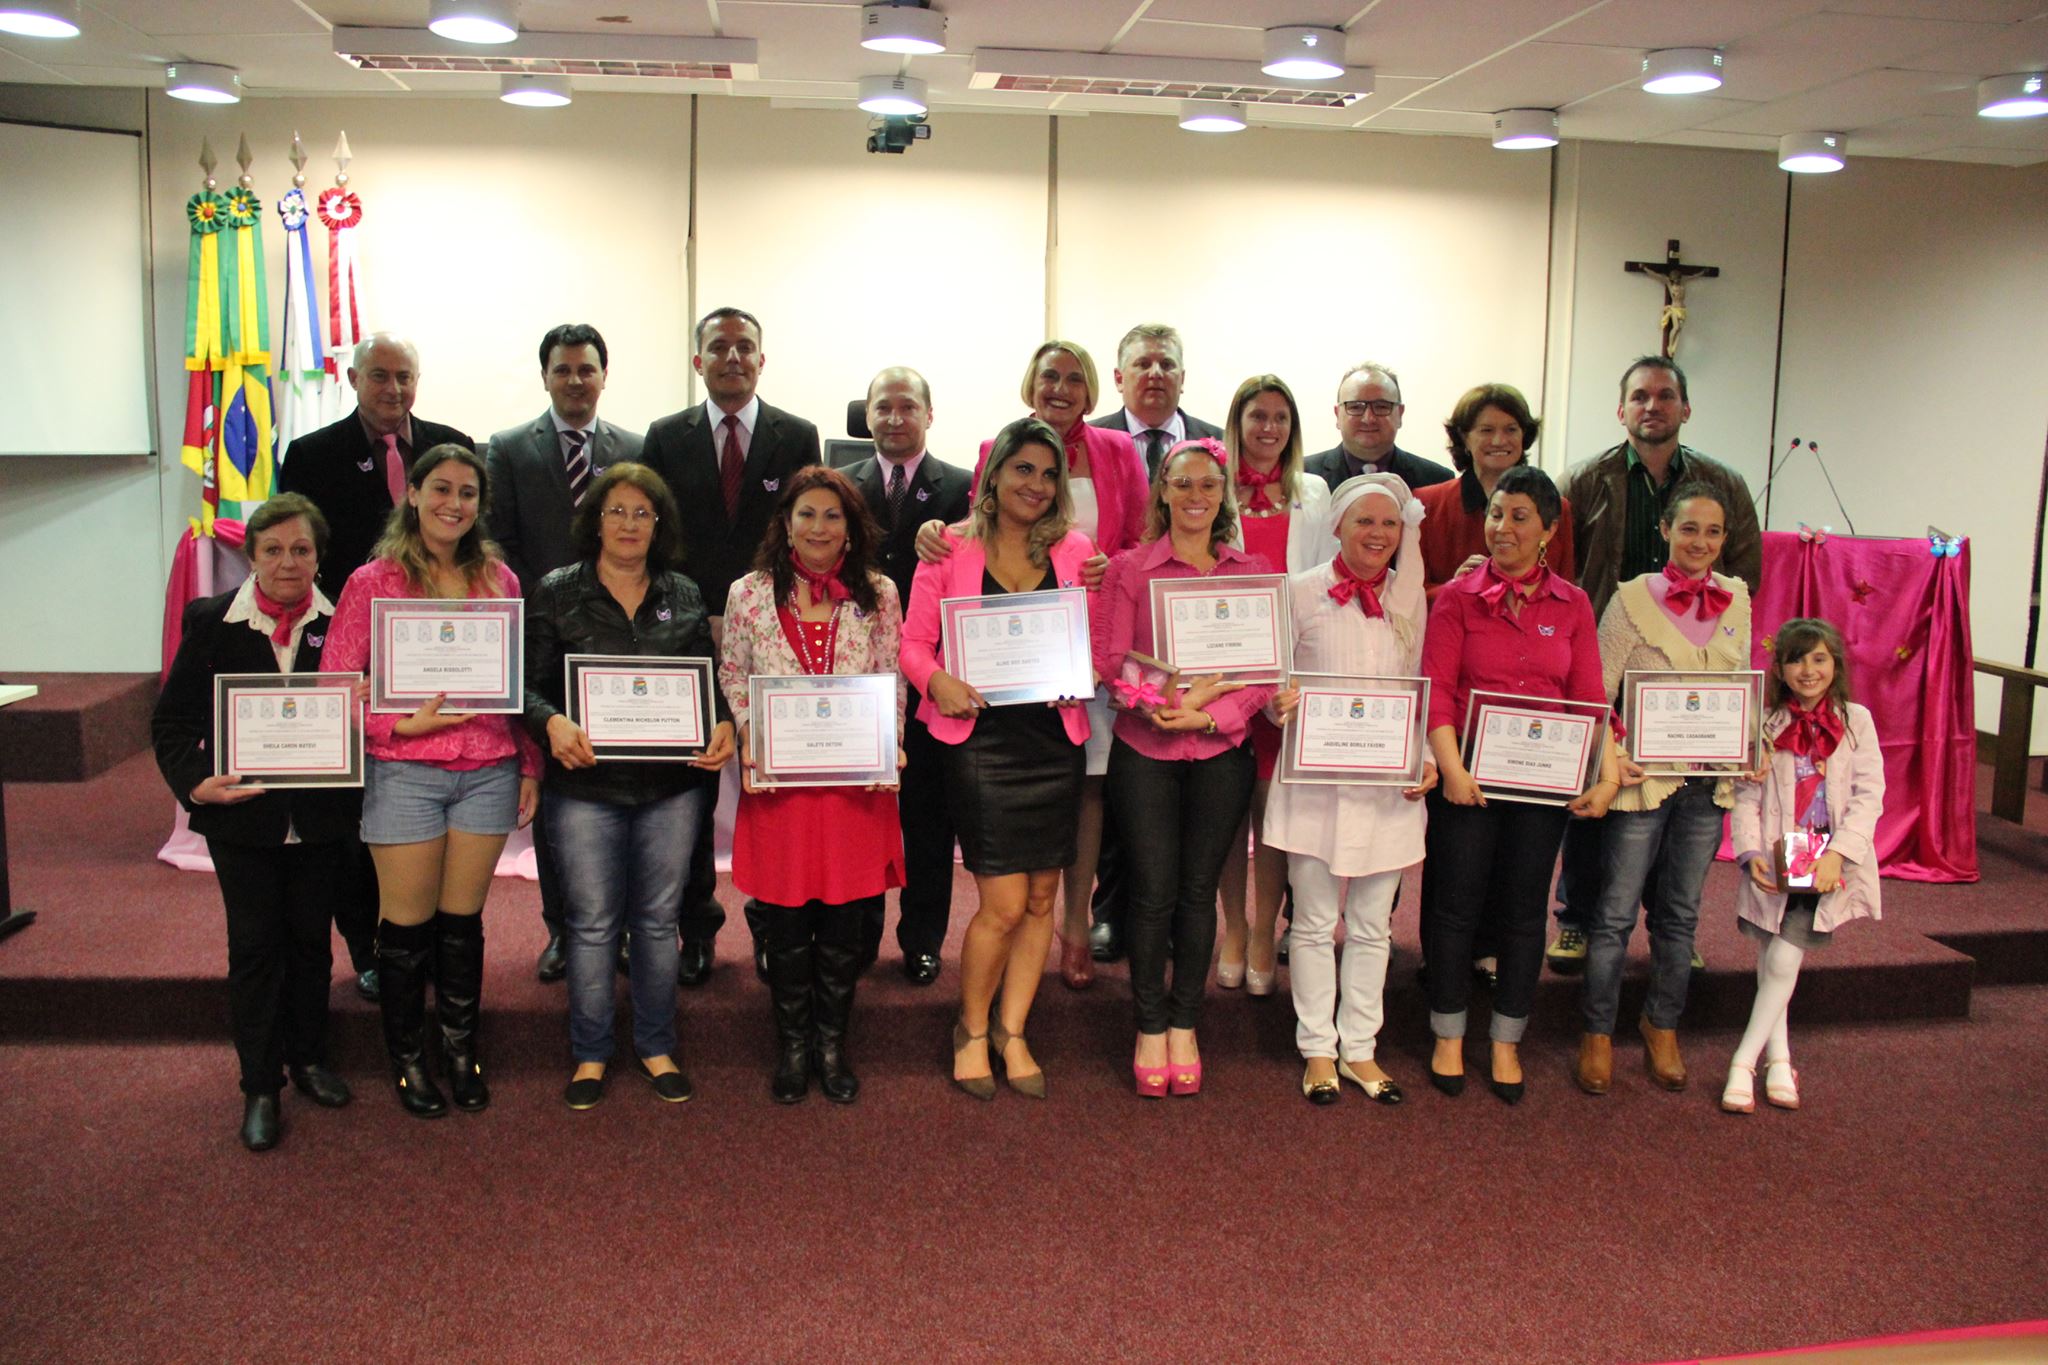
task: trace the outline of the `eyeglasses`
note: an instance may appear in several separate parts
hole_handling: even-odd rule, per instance
[[[1392,415],[1400,405],[1396,402],[1385,400],[1349,400],[1339,404],[1346,415],[1354,418],[1363,417],[1369,411],[1374,415],[1385,418]]]
[[[1213,477],[1198,479],[1187,476],[1173,476],[1166,480],[1167,485],[1176,492],[1183,493],[1198,490],[1206,496],[1218,496],[1223,491],[1224,483],[1222,479]]]
[[[629,521],[636,525],[643,525],[658,520],[658,516],[648,507],[627,508],[615,505],[603,509],[600,516],[607,520],[622,522]]]

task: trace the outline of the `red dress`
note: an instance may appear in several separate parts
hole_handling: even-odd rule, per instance
[[[1284,511],[1265,517],[1240,516],[1245,551],[1261,556],[1284,573],[1287,562],[1287,546],[1291,513]],[[1263,782],[1271,780],[1276,768],[1282,738],[1280,729],[1259,712],[1251,718],[1249,729],[1256,762],[1256,780]]]
[[[879,895],[904,882],[904,857],[896,791],[871,792],[859,787],[817,787],[743,793],[738,806],[732,862],[733,883],[746,895],[771,905],[802,906],[813,901],[835,906]],[[799,622],[785,609],[780,613],[786,634],[797,630],[790,643],[809,674],[833,673],[830,622]]]

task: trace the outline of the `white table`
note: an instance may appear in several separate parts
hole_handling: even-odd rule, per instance
[[[12,905],[8,871],[4,794],[4,784],[0,784],[0,939],[28,926],[34,921],[36,912],[17,910]],[[31,685],[0,685],[0,708],[38,695],[38,688]]]

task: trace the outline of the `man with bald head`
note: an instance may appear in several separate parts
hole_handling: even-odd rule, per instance
[[[846,469],[882,529],[877,565],[895,584],[906,612],[918,559],[913,545],[920,523],[935,519],[949,525],[967,517],[971,492],[970,472],[928,454],[925,439],[933,417],[930,389],[922,374],[906,366],[879,371],[867,388],[866,421],[878,454]],[[922,697],[911,688],[903,740],[907,761],[900,778],[899,805],[905,846],[906,880],[899,894],[898,944],[902,952],[904,974],[913,984],[928,985],[937,978],[950,913],[955,835],[943,784],[943,751],[915,714]],[[866,955],[872,960],[884,928],[879,919],[867,926]]]
[[[1333,490],[1348,479],[1369,472],[1390,473],[1401,478],[1411,490],[1448,481],[1457,476],[1450,468],[1402,449],[1396,443],[1405,413],[1399,378],[1388,366],[1367,360],[1351,367],[1341,378],[1334,413],[1340,444],[1307,458],[1303,469],[1324,479]]]
[[[303,493],[319,507],[330,528],[329,544],[318,570],[318,585],[330,600],[337,600],[348,576],[366,561],[392,509],[403,497],[411,459],[438,444],[453,443],[474,450],[472,439],[455,428],[416,418],[411,414],[420,376],[419,355],[412,342],[393,333],[377,332],[357,344],[346,373],[357,398],[357,408],[339,421],[294,439],[284,453],[277,491]]]

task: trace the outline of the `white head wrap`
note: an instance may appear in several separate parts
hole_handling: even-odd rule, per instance
[[[1419,546],[1419,529],[1427,511],[1401,478],[1389,473],[1367,472],[1345,480],[1332,492],[1329,531],[1333,540],[1341,540],[1340,531],[1347,509],[1361,497],[1378,494],[1394,502],[1404,523],[1401,541],[1390,566],[1393,572],[1388,588],[1380,596],[1390,622],[1406,648],[1416,650],[1425,613],[1424,575]]]

